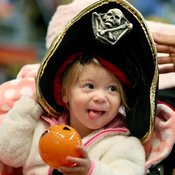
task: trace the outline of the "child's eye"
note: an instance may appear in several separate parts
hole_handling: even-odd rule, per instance
[[[117,86],[113,85],[112,85],[108,87],[108,90],[113,92],[114,91],[118,91],[118,90]]]
[[[94,85],[91,83],[87,83],[83,85],[84,88],[93,89],[94,89]]]

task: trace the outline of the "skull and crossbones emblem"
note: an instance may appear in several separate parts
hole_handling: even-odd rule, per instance
[[[92,17],[92,23],[93,29],[96,39],[97,39],[103,42],[113,45],[122,37],[131,30],[132,30],[133,26],[125,17],[121,10],[115,8],[107,11],[107,13],[101,13],[93,12]]]

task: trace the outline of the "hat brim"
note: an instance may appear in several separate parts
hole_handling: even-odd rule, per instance
[[[140,13],[131,5],[127,2],[118,0],[102,0],[93,4],[85,9],[68,23],[62,31],[58,35],[45,56],[38,73],[37,80],[37,91],[40,103],[46,111],[53,115],[57,115],[64,110],[62,106],[57,104],[54,98],[53,89],[54,78],[57,71],[72,54],[81,52],[94,54],[106,60],[117,67],[128,77],[131,82],[131,87],[129,93],[127,94],[128,104],[131,110],[127,111],[127,123],[132,135],[145,139],[149,136],[153,128],[156,106],[158,75],[156,56],[156,50],[154,46],[153,40],[149,32],[144,19]],[[92,13],[94,12],[103,13],[113,8],[117,8],[121,10],[127,19],[133,24],[133,29],[119,40],[117,43],[112,46],[98,41],[94,36],[92,25]]]

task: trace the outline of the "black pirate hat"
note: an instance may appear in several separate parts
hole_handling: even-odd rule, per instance
[[[150,134],[153,127],[156,108],[158,74],[156,58],[156,52],[152,38],[142,16],[134,7],[124,0],[100,0],[87,7],[68,23],[63,30],[59,32],[51,46],[47,52],[39,70],[37,78],[37,90],[39,102],[47,112],[48,112],[52,115],[57,115],[62,112],[63,108],[62,104],[55,99],[54,89],[55,83],[55,78],[58,71],[63,71],[69,63],[76,59],[76,54],[85,53],[89,53],[103,59],[103,63],[107,62],[111,65],[115,66],[120,73],[117,74],[125,77],[129,80],[128,84],[125,81],[124,86],[129,85],[129,92],[127,92],[128,105],[131,110],[126,111],[127,125],[133,135],[143,139],[144,141]],[[118,78],[122,81],[124,78]],[[122,71],[123,75],[120,74]]]

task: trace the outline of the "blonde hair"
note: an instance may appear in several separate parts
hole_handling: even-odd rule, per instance
[[[84,64],[81,63],[79,59],[72,63],[64,72],[62,77],[61,86],[62,87],[61,92],[62,97],[68,94],[70,88],[73,84],[77,82],[85,64],[93,64],[95,65],[104,67],[106,69],[96,58],[92,58],[90,61]],[[122,85],[117,77],[115,76],[117,81],[118,87],[119,92],[121,96],[122,105],[127,108],[129,109],[127,103],[127,99],[125,93],[125,92]]]

